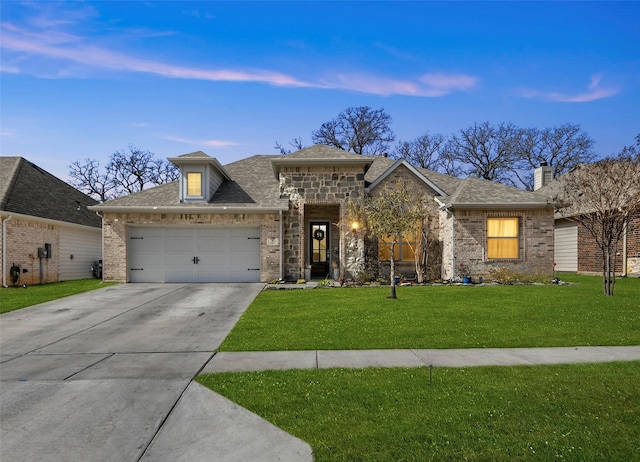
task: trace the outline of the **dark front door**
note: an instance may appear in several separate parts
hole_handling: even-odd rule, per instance
[[[329,274],[329,244],[330,240],[329,231],[329,223],[321,222],[312,222],[310,225],[310,257],[312,277],[327,277]]]

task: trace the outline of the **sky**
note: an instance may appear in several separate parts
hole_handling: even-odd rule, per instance
[[[429,132],[449,135],[478,123],[512,123],[520,127],[550,128],[569,123],[578,125],[595,140],[594,150],[599,156],[617,153],[640,133],[640,2],[407,2],[365,1],[319,2],[97,1],[68,2],[0,0],[0,155],[21,156],[66,181],[70,163],[92,158],[104,165],[113,152],[133,145],[162,159],[201,150],[225,164],[257,154],[277,154],[276,142],[286,145],[297,136],[309,147],[312,132],[347,108],[365,106],[383,110],[392,117],[391,127],[398,140],[408,141]]]

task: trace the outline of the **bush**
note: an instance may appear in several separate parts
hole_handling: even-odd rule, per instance
[[[520,272],[508,267],[503,266],[501,267],[493,268],[489,270],[490,276],[493,281],[503,285],[508,285],[517,282],[528,284],[533,283],[550,283],[553,277],[550,273],[539,271],[531,273],[526,273]]]
[[[361,271],[363,272],[358,273],[355,279],[355,283],[358,285],[365,285],[375,280],[375,276],[373,274],[366,271]]]

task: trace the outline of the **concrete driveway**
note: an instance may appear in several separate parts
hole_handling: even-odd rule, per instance
[[[305,444],[191,381],[214,355],[216,349],[264,285],[256,284],[122,284],[8,313],[0,316],[0,460],[23,461],[136,461],[221,460],[306,460],[311,452]]]

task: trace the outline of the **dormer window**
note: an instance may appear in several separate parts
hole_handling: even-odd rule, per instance
[[[202,182],[202,172],[187,172],[186,176],[187,184],[186,186],[187,190],[187,198],[203,198],[202,189],[203,191]]]
[[[202,152],[197,152],[167,159],[180,168],[181,173],[180,180],[180,202],[196,202],[209,201],[224,181],[232,181],[228,173],[216,159],[209,156]]]

